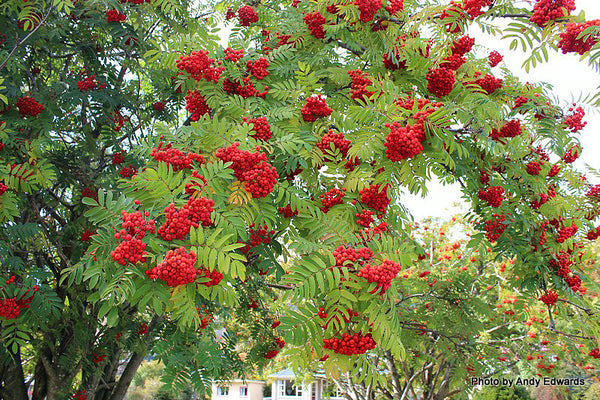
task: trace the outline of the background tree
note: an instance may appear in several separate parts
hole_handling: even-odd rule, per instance
[[[3,48],[7,110],[3,127],[5,170],[2,209],[5,216],[3,260],[7,272],[2,307],[3,394],[21,400],[33,375],[35,398],[65,398],[76,385],[94,399],[121,399],[148,351],[165,363],[165,381],[173,390],[206,389],[210,380],[269,363],[286,344],[294,368],[308,369],[323,365],[328,374],[357,372],[366,387],[387,389],[393,399],[402,397],[416,371],[424,399],[450,394],[469,373],[481,376],[520,362],[528,348],[499,348],[493,340],[509,343],[521,332],[510,325],[487,325],[495,313],[486,301],[504,301],[517,287],[521,296],[513,304],[538,308],[540,295],[548,308],[548,328],[553,335],[581,338],[587,355],[600,357],[592,344],[599,331],[592,298],[598,286],[582,272],[588,261],[580,245],[600,235],[594,224],[600,190],[583,179],[571,165],[581,151],[574,134],[584,125],[582,109],[561,110],[541,87],[521,84],[501,63],[499,53],[478,53],[466,31],[473,22],[489,32],[503,33],[494,23],[496,18],[515,18],[504,34],[533,49],[532,64],[550,47],[583,54],[595,63],[597,26],[569,15],[573,5],[538,2],[532,12],[505,1],[469,1],[447,6],[415,1],[357,1],[353,3],[298,2],[216,5],[210,17],[186,3],[126,4],[101,3],[5,4],[2,16],[12,26]],[[502,281],[504,290],[485,295],[484,283],[495,284],[491,261],[471,268],[472,274],[447,278],[433,266],[431,243],[411,235],[410,216],[401,204],[400,188],[423,194],[433,174],[446,182],[459,182],[473,207],[466,218],[478,232],[460,248],[489,250],[497,260],[511,260],[512,273]],[[372,357],[381,362],[409,364],[387,388]],[[222,49],[210,28],[224,19],[234,25],[228,48]],[[121,169],[119,181],[111,162],[120,162],[119,150],[126,150],[132,166]],[[186,120],[179,125],[177,116],[185,97]],[[86,69],[79,78],[69,77],[70,68]],[[32,74],[39,60],[46,60],[46,69]],[[418,348],[424,357],[406,357]],[[287,306],[272,308],[274,298]]]

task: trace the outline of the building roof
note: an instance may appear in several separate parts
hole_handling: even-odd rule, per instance
[[[239,379],[230,379],[232,380],[224,381],[213,381],[214,384],[218,384],[237,383],[256,383],[263,384],[267,383],[265,381],[257,380],[245,379],[247,380]]]
[[[268,378],[283,379],[292,379],[296,377],[294,373],[291,369],[285,369],[268,376]]]

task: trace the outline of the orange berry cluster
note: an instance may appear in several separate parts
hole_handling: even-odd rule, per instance
[[[141,241],[147,232],[155,233],[155,222],[153,219],[146,221],[143,216],[147,217],[151,214],[147,211],[142,215],[141,211],[129,213],[123,210],[120,215],[123,221],[121,225],[122,229],[114,235],[116,239],[122,239],[122,242],[110,253],[113,260],[121,265],[126,265],[127,262],[134,264],[138,262],[145,262],[145,253],[146,244]]]
[[[145,271],[146,275],[152,279],[159,279],[165,281],[169,287],[174,287],[180,285],[191,283],[195,280],[197,273],[194,267],[194,264],[196,260],[196,255],[193,251],[187,252],[183,246],[175,250],[170,250],[162,261],[155,267]]]
[[[163,147],[163,141],[161,140],[156,148],[152,148],[151,155],[157,162],[164,162],[171,166],[175,172],[176,171],[192,168],[191,167],[193,163],[203,164],[205,161],[202,155],[190,152],[185,154],[180,150],[172,148],[172,144],[170,143]]]
[[[389,187],[389,184],[387,184],[381,189],[381,184],[375,184],[377,185],[372,185],[360,191],[359,193],[361,197],[361,202],[370,207],[384,214],[391,201],[387,195],[387,191]]]
[[[266,117],[255,118],[249,119],[245,117],[243,119],[243,123],[246,123],[248,125],[253,124],[253,129],[255,133],[251,136],[256,139],[266,141],[270,139],[272,135],[269,124],[267,121]]]
[[[376,344],[369,332],[365,336],[361,333],[355,333],[352,336],[345,332],[341,337],[337,338],[323,339],[325,349],[333,350],[334,353],[350,356],[356,354],[361,354],[365,353],[369,350],[375,348]]]
[[[44,106],[36,101],[34,97],[26,96],[25,97],[19,98],[15,104],[23,118],[30,117],[34,117],[40,114],[44,110]]]
[[[382,264],[378,265],[374,265],[368,264],[358,272],[357,276],[365,278],[368,282],[372,283],[376,282],[377,286],[371,293],[373,294],[379,292],[379,294],[383,294],[390,288],[392,280],[396,277],[401,268],[399,264],[389,260],[384,260]]]
[[[186,110],[191,114],[190,119],[193,121],[199,121],[200,117],[206,114],[210,115],[212,112],[205,99],[195,88],[193,92],[188,91],[185,97],[186,103]]]
[[[194,80],[199,81],[204,77],[206,81],[210,82],[211,81],[217,83],[221,74],[226,69],[221,66],[221,61],[217,62],[218,67],[212,66],[216,59],[209,58],[207,50],[202,50],[200,51],[193,51],[190,55],[181,57],[176,62],[177,67],[181,70],[187,72]]]
[[[267,68],[269,67],[268,61],[263,57],[256,60],[248,60],[246,64],[247,72],[256,78],[256,79],[261,80],[265,78],[268,74]]]
[[[301,111],[304,121],[309,122],[313,122],[320,118],[323,118],[329,116],[333,110],[327,106],[325,99],[322,95],[312,95],[306,99],[306,102]]]
[[[373,215],[375,214],[374,212],[369,210],[363,209],[361,213],[356,213],[355,215],[357,224],[365,227],[369,227],[374,221]]]
[[[492,186],[487,189],[480,189],[479,194],[479,198],[486,201],[490,206],[495,208],[500,206],[503,200],[504,188],[501,186]]]
[[[349,76],[350,76],[351,80],[351,98],[355,100],[363,100],[364,97],[368,98],[376,92],[366,90],[366,86],[371,86],[373,83],[369,78],[367,73],[363,73],[362,71],[358,70],[347,71]]]

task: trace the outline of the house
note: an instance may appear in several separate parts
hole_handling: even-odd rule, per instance
[[[323,374],[316,374],[313,382],[301,383],[296,384],[295,379],[296,377],[293,371],[289,369],[285,369],[269,376],[269,381],[272,381],[271,400],[340,400],[345,399],[333,383],[327,382]],[[268,398],[263,399],[268,400]]]
[[[245,381],[237,379],[227,382],[216,382],[212,384],[212,393],[211,400],[264,400],[263,391],[265,381],[245,380]]]

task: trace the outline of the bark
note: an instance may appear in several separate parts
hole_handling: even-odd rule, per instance
[[[27,392],[27,388],[22,367],[20,353],[20,349],[17,349],[17,352],[12,354],[11,360],[9,362],[2,370],[2,374],[0,377],[0,399],[5,400],[28,400]]]
[[[47,390],[47,376],[45,368],[42,363],[41,359],[38,359],[34,372],[34,376],[35,382],[33,391],[32,400],[42,400],[45,398]]]

